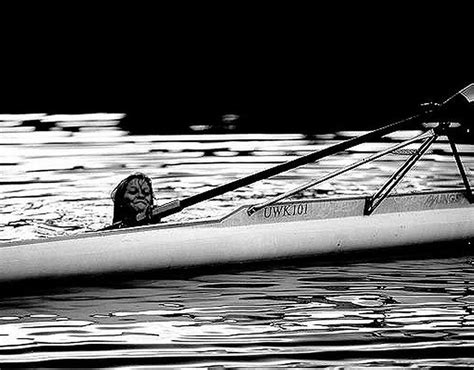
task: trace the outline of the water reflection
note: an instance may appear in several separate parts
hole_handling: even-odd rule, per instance
[[[52,290],[43,294],[3,299],[0,329],[0,358],[4,361],[45,361],[49,359],[83,359],[105,359],[113,364],[186,364],[203,365],[216,354],[222,363],[246,366],[258,360],[260,364],[287,366],[293,364],[332,365],[337,364],[356,365],[361,361],[367,363],[399,364],[408,353],[430,348],[430,353],[447,348],[454,349],[455,356],[438,355],[435,360],[425,359],[425,363],[442,363],[461,354],[469,359],[472,348],[473,304],[472,295],[466,293],[473,276],[471,269],[459,270],[466,262],[463,258],[360,263],[336,266],[296,266],[195,276],[188,279],[135,281],[106,288],[70,288],[63,292]],[[419,289],[432,285],[432,275],[424,279],[419,266],[438,266],[439,284],[445,289]]]

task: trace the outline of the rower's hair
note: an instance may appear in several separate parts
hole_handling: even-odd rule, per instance
[[[153,206],[154,197],[151,178],[142,173],[138,172],[130,175],[121,181],[112,191],[110,195],[114,203],[113,222],[114,223],[121,221],[123,221],[125,217],[127,217],[124,200],[124,195],[126,191],[128,185],[131,180],[135,179],[144,180],[148,185],[150,189],[152,197],[150,206]]]

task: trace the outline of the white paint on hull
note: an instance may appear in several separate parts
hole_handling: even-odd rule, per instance
[[[341,251],[350,251],[374,249],[379,251],[384,248],[400,246],[413,246],[429,243],[474,238],[474,206],[467,207],[392,213],[338,218],[308,220],[235,226],[223,226],[212,223],[203,223],[187,227],[146,227],[130,232],[105,232],[74,239],[60,238],[51,241],[18,243],[0,247],[0,282],[40,278],[127,272],[136,272],[160,269],[241,262],[312,256]]]

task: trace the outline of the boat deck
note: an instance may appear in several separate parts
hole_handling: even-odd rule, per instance
[[[340,197],[303,200],[285,201],[268,206],[250,215],[247,211],[251,207],[245,205],[220,218],[213,218],[183,222],[173,222],[122,229],[92,232],[68,236],[63,236],[44,239],[35,239],[1,243],[0,248],[19,245],[78,239],[115,234],[124,234],[145,232],[155,230],[182,228],[194,228],[207,227],[220,228],[293,222],[330,219],[339,219],[350,217],[364,216],[364,211],[368,197],[348,196],[350,197]],[[464,190],[448,190],[442,191],[422,192],[390,195],[380,205],[369,218],[378,215],[393,213],[403,213],[408,215],[409,212],[426,211],[474,207],[469,201]]]

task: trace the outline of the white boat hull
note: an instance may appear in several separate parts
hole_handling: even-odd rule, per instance
[[[221,220],[159,225],[86,234],[80,236],[7,243],[0,246],[0,282],[45,278],[51,278],[110,273],[136,272],[185,267],[312,256],[345,251],[380,250],[386,248],[401,246],[414,247],[421,244],[473,239],[474,235],[474,208],[461,192],[451,192],[389,197],[375,213],[369,216],[363,215],[364,198],[353,198],[334,200],[284,203],[260,211],[254,216],[248,216],[245,206]]]

